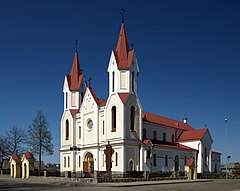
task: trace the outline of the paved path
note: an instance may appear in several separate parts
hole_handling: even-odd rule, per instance
[[[0,191],[45,191],[60,191],[64,190],[77,191],[102,191],[100,190],[107,191],[136,191],[136,189],[139,191],[191,191],[240,191],[240,180],[222,180],[204,181],[200,180],[194,181],[179,180],[159,181],[140,182],[124,183],[101,183],[97,184],[77,183],[66,181],[54,181],[46,179],[31,178],[27,179],[13,179],[8,176],[0,176]]]

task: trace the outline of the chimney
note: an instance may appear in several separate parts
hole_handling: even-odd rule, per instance
[[[185,114],[183,119],[183,123],[186,124],[187,124],[187,115]]]

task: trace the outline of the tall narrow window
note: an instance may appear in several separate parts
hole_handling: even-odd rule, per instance
[[[104,136],[104,120],[103,122],[103,129],[102,130]]]
[[[157,140],[157,132],[158,131],[154,130],[153,135],[153,139],[156,140]]]
[[[113,71],[112,76],[112,92],[114,92],[115,78],[115,73]]]
[[[115,166],[118,166],[118,153],[116,151],[115,156]]]
[[[144,127],[143,132],[143,139],[146,139],[146,129]]]
[[[204,156],[205,154],[205,160],[204,158],[205,162],[205,166],[208,166],[207,155],[207,148],[205,146],[205,151]]]
[[[166,142],[166,133],[164,131],[163,136],[163,142]]]
[[[135,107],[133,106],[131,106],[130,115],[130,124],[131,126],[130,128],[133,132],[134,130],[135,123],[134,125],[135,119]]]
[[[172,136],[172,143],[176,142],[175,141],[173,133]]]
[[[165,155],[165,166],[168,166],[168,155]]]
[[[187,156],[185,156],[184,159],[184,165],[186,165],[187,161]]]
[[[134,88],[135,90],[134,83],[135,83],[134,80],[134,73],[133,71],[131,76],[132,76],[131,82],[132,80],[132,92],[135,92]]]
[[[65,101],[66,105],[66,110],[68,107],[68,93],[66,91],[66,99],[65,97],[66,103]]]
[[[84,96],[83,92],[81,92],[81,104],[83,102],[83,98]]]
[[[66,167],[66,157],[64,157],[64,167]]]
[[[115,132],[116,130],[116,106],[113,106],[112,109],[112,131]]]
[[[104,167],[105,157],[104,153],[102,156],[102,167]]]
[[[68,167],[70,167],[70,157],[68,155]]]
[[[79,167],[81,167],[81,156],[79,156]]]
[[[153,157],[153,166],[156,166],[156,154],[154,152]]]
[[[69,122],[70,121],[66,120],[65,127],[65,134],[66,132],[65,136],[66,134],[65,140],[69,140]]]
[[[81,126],[79,126],[79,139],[81,139]]]

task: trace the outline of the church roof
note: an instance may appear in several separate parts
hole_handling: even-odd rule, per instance
[[[73,91],[79,90],[81,82],[83,78],[83,75],[80,68],[80,65],[78,57],[78,53],[76,51],[74,57],[74,58],[71,71],[70,75],[67,75],[67,77],[69,88],[72,92]]]
[[[26,159],[34,159],[34,157],[32,153],[28,151],[27,150],[24,154]]]
[[[187,150],[196,151],[196,150],[187,146],[177,143],[171,143],[167,142],[163,143],[162,141],[156,140],[144,139],[143,142],[143,144],[148,145],[146,144],[152,143],[154,147],[160,148],[160,147],[164,148],[175,149]]]
[[[106,105],[106,102],[108,101],[98,98],[97,97],[93,89],[90,87],[89,89],[94,99],[99,107]]]
[[[126,31],[124,25],[124,23],[122,23],[118,40],[117,46],[115,51],[114,52],[117,63],[118,69],[129,69],[131,65],[133,54],[134,56],[134,50],[130,50],[127,38]]]
[[[153,144],[154,147],[164,147],[172,149],[175,149],[180,150],[178,149],[182,150],[186,150],[197,151],[197,150],[190,147],[184,146],[186,145],[178,144],[174,145],[162,144]]]
[[[16,154],[12,154],[12,156],[11,156],[13,160],[17,161],[21,161],[21,159],[19,155],[15,153]]]
[[[188,131],[189,130],[193,130],[195,129],[191,126],[182,122],[176,120],[161,116],[157,115],[147,112],[143,111],[142,115],[143,121],[144,121],[160,125],[164,125],[165,126],[174,128]]]
[[[209,128],[202,128],[204,129],[192,130],[186,131],[182,132],[182,133],[178,139],[177,141],[179,142],[192,141],[197,140],[201,140],[204,136],[208,129]]]

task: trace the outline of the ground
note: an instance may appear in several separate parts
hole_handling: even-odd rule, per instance
[[[83,191],[128,191],[134,190],[143,191],[162,191],[160,190],[169,191],[206,191],[204,190],[211,191],[240,191],[240,179],[224,180],[215,180],[208,182],[181,183],[179,184],[170,184],[152,185],[142,186],[120,187],[115,187],[107,186],[103,184],[95,184],[97,185],[89,184],[79,184],[73,185],[65,184],[62,182],[55,184],[47,182],[41,180],[37,181],[30,179],[26,180],[20,179],[13,179],[6,177],[0,176],[0,191],[34,191],[38,190],[45,191],[62,191],[60,190]]]

